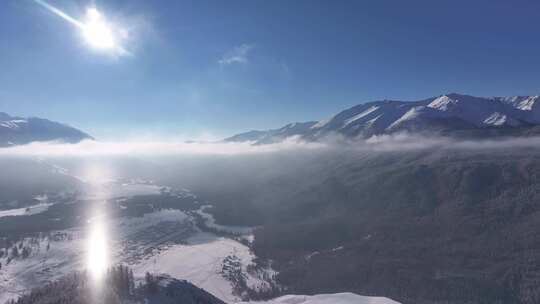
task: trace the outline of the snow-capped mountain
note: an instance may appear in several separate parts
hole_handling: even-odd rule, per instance
[[[345,110],[328,119],[315,123],[311,122],[300,124],[304,127],[289,133],[293,135],[299,135],[306,139],[314,140],[332,134],[340,134],[349,137],[361,136],[366,137],[373,135],[406,130],[411,131],[427,131],[431,132],[478,129],[527,127],[540,124],[540,113],[539,96],[489,97],[477,97],[453,93],[417,101],[382,100],[364,103]],[[254,141],[258,143],[267,143],[269,137],[275,139],[291,136],[286,132],[282,132],[280,136],[275,137],[279,130],[291,130],[291,124],[280,129],[265,131],[253,131],[228,138],[227,141]]]
[[[93,139],[91,136],[77,129],[67,125],[45,119],[34,117],[27,118],[19,117],[14,117],[0,111],[0,146],[8,146],[24,144],[36,141],[60,141],[70,143],[78,142],[84,139]]]
[[[315,121],[310,121],[308,122],[303,122],[291,123],[284,126],[278,129],[276,129],[261,131],[254,130],[243,133],[238,134],[225,139],[225,141],[230,142],[254,142],[258,144],[265,144],[277,142],[284,140],[286,138],[294,136],[302,136],[309,132],[313,126],[318,123]]]

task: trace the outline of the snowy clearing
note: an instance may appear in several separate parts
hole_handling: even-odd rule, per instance
[[[146,272],[168,274],[175,278],[188,280],[197,286],[206,290],[222,300],[233,303],[241,300],[239,296],[235,295],[232,283],[224,277],[227,273],[226,260],[228,256],[240,262],[239,269],[246,281],[248,287],[254,289],[270,287],[268,282],[263,279],[264,275],[248,273],[247,266],[253,263],[254,256],[250,251],[248,247],[234,240],[214,235],[210,233],[200,232],[186,240],[188,244],[182,245],[175,245],[160,253],[147,259],[136,265],[130,265],[133,269],[136,276],[142,277]]]
[[[351,293],[338,293],[336,294],[322,294],[310,296],[302,295],[289,295],[280,297],[272,300],[259,302],[241,302],[245,304],[249,303],[254,304],[398,304],[400,303],[384,297],[372,297],[362,296]]]
[[[0,219],[1,217],[12,216],[24,216],[36,214],[46,211],[52,204],[50,203],[40,203],[38,204],[26,207],[4,210],[0,211]]]

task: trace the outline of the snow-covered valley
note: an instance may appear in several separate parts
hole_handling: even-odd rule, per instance
[[[129,199],[135,197],[145,197],[149,205],[163,197],[183,199],[189,198],[196,208],[198,203],[194,195],[186,191],[176,191],[147,184],[113,182],[90,188],[96,193],[81,193],[71,204],[81,204],[78,200],[82,197],[96,209],[98,213],[92,212],[88,215],[81,214],[76,217],[88,216],[83,225],[67,229],[41,233],[37,236],[26,237],[14,243],[1,254],[0,261],[2,267],[0,271],[0,303],[20,295],[29,289],[57,279],[75,270],[89,269],[94,266],[88,256],[92,254],[92,231],[97,222],[107,230],[102,236],[107,244],[107,265],[122,264],[130,266],[138,278],[143,278],[146,272],[168,274],[173,277],[190,281],[220,298],[231,303],[242,300],[246,287],[255,290],[268,289],[275,285],[272,280],[273,273],[271,269],[259,269],[253,263],[255,257],[247,245],[236,240],[201,230],[191,212],[177,209],[156,209],[141,216],[125,216],[111,215],[118,205],[119,210],[129,209]],[[5,215],[26,220],[22,218],[30,213],[23,210],[19,213],[12,210],[4,211]],[[214,223],[213,218],[200,208],[193,213],[201,216],[210,224]],[[249,228],[233,227],[235,232],[250,232]],[[243,235],[249,239],[251,235]]]
[[[285,289],[276,283],[277,272],[270,267],[271,263],[259,264],[250,246],[254,239],[254,227],[219,225],[208,210],[213,207],[207,202],[201,202],[197,196],[188,190],[157,186],[153,182],[141,180],[87,179],[77,177],[85,183],[79,190],[39,197],[37,205],[0,211],[0,225],[21,227],[28,226],[35,229],[23,235],[6,238],[0,252],[0,303],[17,298],[31,289],[59,279],[75,271],[86,271],[98,277],[110,266],[122,264],[132,268],[136,280],[143,281],[146,273],[164,274],[177,279],[186,280],[209,292],[227,303],[244,303],[255,296],[285,294]],[[358,296],[353,294],[336,294],[311,296],[286,296],[265,302],[252,302],[274,304],[363,303],[386,304],[395,302],[385,299]]]

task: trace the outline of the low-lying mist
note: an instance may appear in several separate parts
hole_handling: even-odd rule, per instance
[[[237,202],[247,202],[251,205],[280,203],[288,201],[294,193],[316,188],[329,183],[357,188],[364,175],[372,175],[384,170],[397,170],[401,167],[419,163],[428,164],[458,159],[470,162],[476,160],[488,161],[512,158],[518,155],[520,160],[535,157],[540,146],[540,137],[522,137],[474,140],[466,140],[437,136],[423,136],[407,133],[375,136],[367,139],[349,140],[338,136],[328,137],[322,142],[306,142],[294,137],[276,144],[255,145],[251,143],[201,142],[178,143],[164,142],[112,142],[84,141],[77,144],[49,143],[37,143],[0,149],[0,163],[3,169],[0,173],[4,194],[0,201],[8,201],[19,197],[10,189],[24,189],[18,192],[37,194],[42,191],[85,182],[92,168],[101,168],[109,179],[144,179],[161,185],[190,189],[215,204],[226,201],[232,210]],[[48,177],[52,171],[55,177]]]
[[[132,181],[187,189],[197,196],[197,203],[214,206],[205,210],[213,215],[219,224],[256,227],[252,249],[259,258],[272,260],[281,275],[279,280],[300,294],[317,292],[323,283],[335,290],[347,289],[361,294],[370,292],[357,286],[368,286],[373,282],[387,282],[388,290],[401,291],[403,284],[417,277],[419,286],[425,286],[434,280],[432,274],[442,269],[447,273],[460,272],[464,265],[457,265],[454,253],[473,257],[465,262],[478,268],[478,275],[463,282],[475,290],[491,290],[495,283],[486,287],[477,278],[485,279],[485,273],[493,272],[493,278],[499,278],[497,263],[512,261],[515,242],[536,232],[539,215],[537,203],[540,199],[540,137],[521,137],[475,140],[402,133],[372,137],[364,140],[349,140],[336,136],[316,143],[290,139],[284,142],[265,145],[253,145],[249,143],[185,143],[151,142],[112,143],[89,141],[76,144],[42,143],[0,149],[0,210],[26,207],[25,202],[40,194],[85,186],[93,177],[128,183]],[[454,285],[455,280],[450,280],[442,286],[461,291],[462,285]],[[320,254],[308,261],[314,251]],[[357,273],[372,273],[359,278]]]
[[[228,156],[288,152],[292,153],[311,152],[317,150],[335,151],[336,150],[387,152],[412,151],[426,149],[469,150],[524,148],[540,148],[540,136],[479,139],[461,139],[439,136],[430,136],[407,133],[376,135],[366,139],[347,139],[339,135],[327,136],[323,141],[309,142],[295,137],[289,138],[281,142],[257,145],[250,142],[178,142],[156,141],[105,142],[90,140],[86,140],[76,144],[72,144],[57,142],[36,142],[25,145],[14,146],[0,149],[0,156],[62,157],[77,157],[130,156],[144,157],[179,156]]]

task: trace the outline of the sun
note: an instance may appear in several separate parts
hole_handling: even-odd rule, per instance
[[[119,46],[117,39],[115,36],[114,27],[106,21],[102,14],[95,8],[88,8],[86,12],[86,18],[82,25],[82,30],[83,36],[86,42],[92,47],[99,49],[107,49],[112,50],[118,48]]]
[[[80,24],[80,26],[84,40],[89,46],[95,49],[113,52],[122,55],[128,53],[122,46],[122,41],[127,38],[127,31],[109,22],[102,13],[92,6],[86,10],[86,14],[84,19]]]
[[[124,48],[124,44],[129,40],[130,36],[127,30],[115,23],[111,22],[105,18],[104,14],[94,7],[88,7],[83,18],[76,18],[71,16],[65,12],[49,4],[43,0],[33,0],[37,3],[56,15],[73,25],[79,29],[87,45],[94,49],[104,51],[115,56],[132,55]]]
[[[112,49],[116,47],[117,43],[111,27],[106,21],[98,10],[94,8],[88,8],[86,14],[86,19],[83,25],[82,29],[83,35],[87,43],[91,46],[100,49]]]

